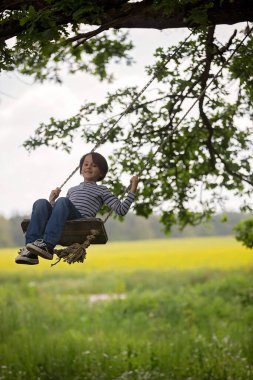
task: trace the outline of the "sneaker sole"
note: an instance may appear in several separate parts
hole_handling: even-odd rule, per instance
[[[34,245],[28,243],[26,246],[26,247],[28,251],[41,257],[48,260],[52,260],[53,258],[53,254],[50,253],[45,251]]]
[[[37,259],[26,258],[26,257],[19,256],[17,257],[16,257],[15,261],[18,265],[19,264],[34,265],[39,264],[39,260]]]

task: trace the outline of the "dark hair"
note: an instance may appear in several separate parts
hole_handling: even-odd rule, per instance
[[[90,155],[92,156],[92,160],[98,167],[100,171],[101,175],[98,179],[100,181],[104,179],[108,171],[108,165],[106,159],[100,154],[96,152],[92,152],[86,154],[81,157],[79,165],[80,172],[81,174],[83,163],[84,161],[86,156]]]

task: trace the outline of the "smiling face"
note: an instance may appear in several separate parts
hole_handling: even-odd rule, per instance
[[[91,182],[95,182],[101,177],[101,173],[99,168],[96,163],[93,162],[92,155],[90,154],[88,154],[84,159],[81,171],[81,173],[86,181]]]

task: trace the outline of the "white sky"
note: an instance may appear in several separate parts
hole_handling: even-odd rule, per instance
[[[41,122],[48,122],[51,116],[61,119],[74,115],[85,101],[102,101],[107,91],[116,88],[138,84],[140,89],[146,83],[148,79],[144,71],[145,66],[154,62],[153,53],[157,47],[162,46],[167,47],[185,38],[189,32],[185,29],[166,30],[162,32],[154,30],[135,30],[130,32],[135,46],[133,55],[136,62],[130,67],[123,65],[112,65],[111,70],[117,78],[112,85],[100,82],[94,77],[81,73],[74,75],[64,75],[62,85],[58,85],[51,82],[40,84],[32,84],[31,78],[23,77],[15,73],[1,73],[0,78],[0,214],[8,217],[16,213],[29,213],[33,202],[39,198],[47,198],[50,191],[61,184],[77,165],[81,156],[93,147],[87,147],[81,140],[76,140],[71,155],[49,148],[40,148],[30,154],[20,145],[29,137]],[[220,26],[219,31],[220,36],[227,40],[236,26]],[[73,178],[67,183],[62,191],[63,197],[69,187],[81,182],[80,174],[75,174]],[[107,157],[110,152],[110,148],[102,147],[99,151]]]

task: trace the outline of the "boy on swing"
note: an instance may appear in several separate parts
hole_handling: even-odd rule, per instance
[[[112,194],[106,186],[97,184],[97,182],[104,179],[108,171],[108,165],[106,159],[99,153],[92,152],[84,155],[81,159],[79,164],[80,174],[84,177],[84,181],[78,185],[73,187],[68,190],[66,197],[61,197],[57,200],[61,190],[57,188],[51,191],[48,202],[46,199],[40,199],[35,202],[33,206],[31,218],[26,234],[26,243],[25,247],[21,248],[18,255],[14,261],[18,264],[34,265],[39,263],[38,256],[49,260],[53,259],[54,248],[59,241],[66,221],[81,218],[95,217],[100,208],[105,204],[118,214],[122,216],[126,215],[130,207],[134,200],[138,184],[138,176],[133,176],[130,181],[130,189],[124,200],[120,201],[116,196]]]

